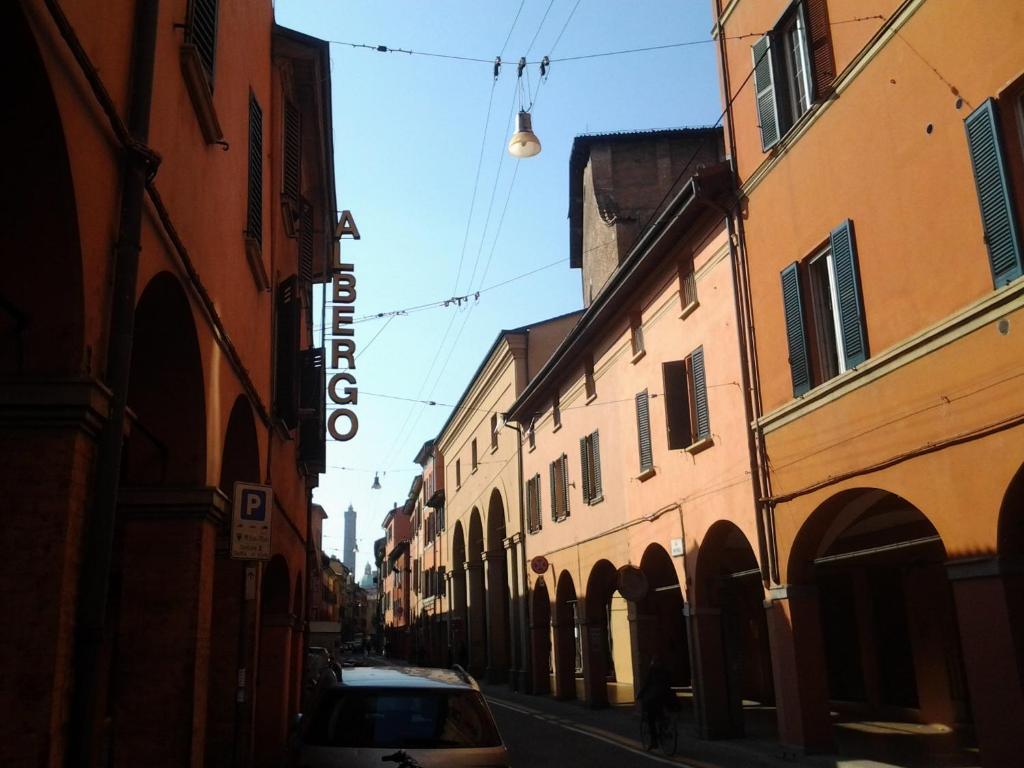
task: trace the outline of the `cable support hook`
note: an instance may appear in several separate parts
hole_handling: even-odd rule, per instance
[[[499,77],[502,64],[501,56],[497,56],[495,59],[493,69],[493,77],[496,82]]]

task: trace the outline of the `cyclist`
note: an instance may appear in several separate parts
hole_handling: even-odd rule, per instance
[[[646,746],[648,751],[654,749],[658,744],[659,723],[674,694],[671,689],[671,672],[656,654],[652,659],[645,679],[638,693],[637,698],[641,706],[642,716],[647,725],[650,736],[650,743]]]

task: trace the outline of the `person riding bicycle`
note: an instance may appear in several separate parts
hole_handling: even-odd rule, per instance
[[[671,672],[659,656],[653,656],[646,677],[637,695],[637,699],[640,703],[642,716],[647,724],[651,741],[647,748],[651,750],[658,745],[658,726],[664,711],[671,703],[674,697],[671,687]]]

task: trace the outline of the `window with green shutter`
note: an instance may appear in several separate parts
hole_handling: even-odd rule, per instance
[[[696,348],[690,356],[689,361],[690,378],[693,398],[694,418],[693,438],[695,442],[711,437],[703,346]]]
[[[794,397],[802,396],[811,388],[811,382],[807,338],[804,325],[802,300],[798,265],[794,263],[782,270],[781,276],[783,303],[789,359]]]
[[[1005,285],[1022,275],[1022,259],[1018,228],[1001,141],[996,107],[993,99],[988,99],[965,119],[965,125],[969,151],[978,194],[984,237],[995,287]]]
[[[597,430],[580,439],[581,465],[581,479],[583,498],[584,502],[588,504],[597,503],[603,500],[603,492],[601,479],[599,434]]]
[[[218,0],[190,0],[188,10],[186,29],[186,43],[195,46],[212,91],[215,66],[218,16]]]
[[[249,105],[249,140],[246,235],[262,248],[262,227],[263,155],[263,120],[262,111],[254,95],[250,94]]]

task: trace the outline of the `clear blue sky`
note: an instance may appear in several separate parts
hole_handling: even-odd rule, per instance
[[[416,305],[476,291],[559,261],[557,265],[485,293],[461,307],[435,309],[356,325],[359,434],[347,443],[327,442],[328,471],[314,497],[327,509],[324,549],[341,552],[343,510],[351,503],[357,511],[358,573],[369,559],[386,510],[405,499],[418,468],[412,459],[423,442],[435,436],[452,409],[385,398],[381,395],[455,403],[498,332],[577,309],[582,305],[578,270],[568,268],[568,160],[573,138],[580,134],[714,124],[721,110],[713,45],[706,44],[624,55],[560,62],[559,58],[709,39],[712,0],[526,0],[513,29],[520,1],[425,0],[345,2],[337,0],[277,0],[277,23],[325,39],[490,60],[500,53],[505,64],[495,86],[492,65],[331,45],[335,160],[339,207],[352,210],[363,239],[343,242],[343,258],[356,264],[358,291],[357,317]],[[516,61],[524,54],[531,62],[549,54],[553,61],[547,81],[538,87],[539,71],[531,64],[528,74],[536,96],[532,120],[544,150],[536,157],[517,162],[505,152],[516,91]],[[473,192],[482,145],[484,149],[475,201]],[[375,471],[380,473],[381,491],[370,490]],[[494,86],[487,136],[483,131]]]

